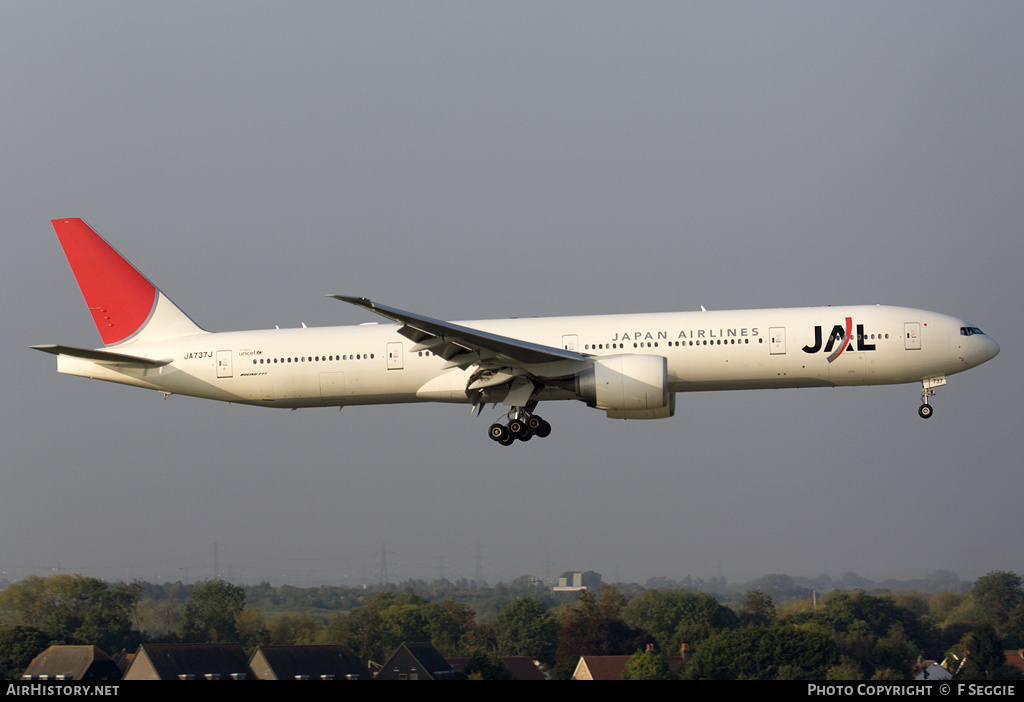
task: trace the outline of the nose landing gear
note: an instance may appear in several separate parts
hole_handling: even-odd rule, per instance
[[[946,380],[944,376],[930,379],[922,381],[922,403],[918,410],[919,416],[923,419],[929,419],[933,414],[933,409],[929,403],[929,398],[935,395],[935,388],[946,384]]]

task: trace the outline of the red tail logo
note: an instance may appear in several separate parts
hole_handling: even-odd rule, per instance
[[[125,259],[80,218],[51,220],[104,344],[108,345],[120,342],[132,336],[143,326],[153,310],[157,297],[157,289]]]

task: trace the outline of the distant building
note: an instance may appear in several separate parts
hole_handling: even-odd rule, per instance
[[[583,573],[579,572],[575,572],[565,576],[559,577],[557,586],[552,589],[555,591],[578,591],[588,589],[583,583]]]
[[[249,667],[247,657],[240,644],[141,644],[124,676],[123,680],[237,680],[254,679]]]
[[[451,666],[430,643],[403,643],[381,667],[380,671],[376,675],[375,680],[451,680],[456,678],[456,672]]]
[[[248,664],[256,679],[263,680],[350,680],[371,679],[367,668],[349,648],[341,645],[307,645],[303,646],[267,646],[257,648]]]
[[[22,676],[22,680],[68,680],[83,681],[120,680],[123,674],[114,661],[96,647],[87,645],[56,645],[49,647],[34,658]]]

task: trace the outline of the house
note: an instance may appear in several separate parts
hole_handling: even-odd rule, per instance
[[[456,678],[456,672],[451,666],[430,643],[403,643],[387,660],[376,675],[374,680],[451,680]]]
[[[920,661],[913,671],[915,681],[944,681],[953,679],[953,675],[940,664],[932,659],[925,661]]]
[[[573,680],[621,680],[625,667],[631,656],[627,655],[606,655],[602,656],[581,656],[571,678]]]
[[[1004,653],[1005,660],[1007,664],[1024,675],[1024,648],[1014,650],[1005,650]]]
[[[571,680],[621,680],[627,664],[632,656],[628,655],[606,655],[604,656],[582,656],[577,664],[572,676]],[[687,658],[687,648],[684,643],[682,651],[683,655],[677,656],[667,656],[665,660],[670,670],[675,671],[681,667]],[[648,650],[653,652],[653,648],[649,646]]]
[[[537,663],[528,657],[521,656],[500,657],[501,662],[510,672],[514,680],[548,680]],[[458,674],[462,673],[469,658],[447,658],[446,660]]]
[[[256,679],[263,680],[349,680],[370,679],[368,669],[350,649],[341,645],[303,645],[299,646],[259,646],[248,663]]]
[[[235,680],[254,679],[249,667],[247,657],[240,644],[141,644],[124,676],[123,680]]]
[[[120,680],[123,674],[114,661],[96,647],[88,645],[55,645],[49,647],[34,658],[22,676],[21,680],[68,680],[83,681]]]

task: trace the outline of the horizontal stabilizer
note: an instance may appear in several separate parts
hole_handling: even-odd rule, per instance
[[[169,364],[171,360],[152,359],[101,350],[94,350],[58,345],[38,345],[31,348],[55,355],[64,355],[106,365],[133,366],[143,368],[151,368],[163,366]]]

